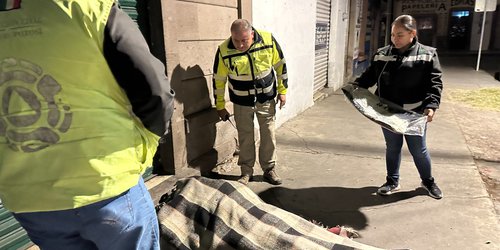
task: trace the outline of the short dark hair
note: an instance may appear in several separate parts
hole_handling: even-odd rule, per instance
[[[404,28],[408,30],[409,31],[417,31],[417,24],[416,19],[409,15],[400,15],[392,22],[392,26],[394,26],[396,25]]]

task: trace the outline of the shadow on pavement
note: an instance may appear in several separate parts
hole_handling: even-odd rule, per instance
[[[378,187],[370,186],[359,188],[331,187],[320,187],[301,189],[292,189],[281,187],[272,187],[258,194],[261,199],[268,203],[300,216],[307,220],[318,222],[325,226],[332,227],[338,225],[349,226],[357,230],[360,230],[368,226],[367,218],[361,210],[362,208],[387,205],[421,195],[427,195],[426,191],[421,188],[418,188],[412,191],[397,192],[389,196],[380,196],[375,194]],[[383,209],[382,206],[377,209]]]
[[[269,204],[280,208],[297,215],[307,220],[317,222],[326,227],[333,227],[337,225],[345,226],[349,226],[357,230],[361,230],[369,226],[368,219],[361,210],[364,209],[384,209],[384,206],[392,206],[393,203],[401,202],[419,196],[426,196],[429,194],[423,188],[419,188],[409,191],[401,191],[388,196],[381,196],[376,194],[378,187],[372,186],[357,188],[337,187],[333,186],[329,187],[317,187],[297,189],[293,189],[280,186],[273,186],[257,194],[263,201]],[[238,181],[239,175],[221,174],[212,172],[203,176],[214,179],[222,179],[230,181]],[[262,175],[257,174],[253,176],[250,182],[265,182]]]
[[[216,172],[212,172],[206,171],[208,172],[203,172],[202,171],[201,176],[208,178],[215,179],[221,179],[231,181],[236,181],[241,177],[238,175],[233,175],[221,174]]]

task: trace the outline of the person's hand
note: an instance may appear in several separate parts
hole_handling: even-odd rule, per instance
[[[427,122],[431,122],[433,119],[433,115],[434,117],[435,111],[432,109],[425,109],[424,111],[424,115],[428,116],[427,117]]]
[[[286,95],[284,94],[278,94],[279,109],[282,109],[283,105],[284,107],[286,103]]]
[[[229,119],[230,115],[228,111],[225,108],[221,110],[217,110],[218,116],[219,116],[221,120],[226,121]]]

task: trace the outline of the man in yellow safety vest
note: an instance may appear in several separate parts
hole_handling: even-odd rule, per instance
[[[280,110],[285,104],[287,89],[287,74],[286,63],[280,46],[271,33],[254,29],[246,19],[238,19],[231,24],[231,37],[219,45],[215,58],[213,80],[216,109],[221,120],[228,120],[230,115],[225,106],[225,91],[227,82],[230,100],[234,105],[234,115],[238,136],[240,150],[238,164],[241,168],[241,176],[239,180],[242,184],[247,184],[253,174],[253,168],[256,158],[254,135],[254,115],[259,122],[260,132],[259,163],[264,173],[263,176],[265,180],[277,186],[283,182],[276,172],[276,150],[275,129],[276,97],[278,101]]]

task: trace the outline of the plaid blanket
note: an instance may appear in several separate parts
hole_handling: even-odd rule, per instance
[[[158,215],[160,227],[162,249],[315,249],[378,249],[332,233],[323,228],[296,215],[262,201],[254,192],[244,185],[234,181],[218,180],[201,177],[192,177],[179,180],[176,185],[176,190],[164,196],[158,208]]]

